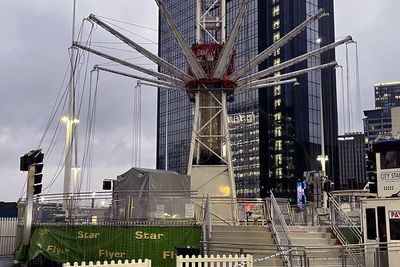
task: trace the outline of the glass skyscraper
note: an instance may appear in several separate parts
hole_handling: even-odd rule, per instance
[[[304,171],[319,170],[321,165],[316,160],[321,151],[321,133],[320,102],[322,89],[325,141],[325,150],[328,157],[327,175],[338,184],[337,122],[335,69],[329,68],[321,71],[316,71],[297,77],[299,83],[295,85],[290,84],[248,91],[235,92],[234,99],[228,106],[234,170],[238,197],[263,197],[268,195],[271,188],[276,196],[289,197],[294,196],[295,182],[303,176]],[[314,13],[320,8],[324,8],[330,15],[317,21],[262,63],[253,72],[278,64],[334,41],[333,0],[251,0],[236,43],[236,67],[240,67]],[[164,169],[167,160],[168,169],[182,173],[186,173],[193,115],[193,104],[189,102],[186,93],[165,90],[160,87],[158,98],[157,168]],[[195,32],[195,1],[163,0],[189,45],[194,43]],[[164,21],[160,15],[159,26],[159,55],[183,70],[187,71],[187,65],[181,52]],[[334,50],[304,61],[280,72],[283,73],[330,62],[335,59]],[[232,0],[227,2],[227,33],[229,33],[240,5],[241,0]]]

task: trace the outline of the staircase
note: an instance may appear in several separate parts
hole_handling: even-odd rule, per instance
[[[343,265],[342,251],[340,246],[336,246],[336,238],[332,238],[331,231],[329,226],[289,226],[292,245],[305,247],[308,262],[310,267],[333,267],[352,266],[356,266],[348,256],[346,259],[346,265]],[[293,266],[301,266],[300,263],[296,263],[296,260],[293,260]]]
[[[209,244],[208,251],[209,255],[249,254],[253,255],[254,262],[254,266],[267,267],[280,267],[284,266],[280,256],[274,256],[270,258],[257,261],[259,259],[274,255],[278,253],[278,249],[274,242],[273,238],[268,226],[256,225],[213,225],[212,232],[212,236]]]

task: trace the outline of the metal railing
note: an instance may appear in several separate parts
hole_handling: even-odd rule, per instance
[[[117,222],[123,223],[127,222],[166,223],[170,222],[195,223],[203,223],[205,215],[206,196],[197,196],[195,192],[189,191],[146,191],[124,190],[125,191],[103,192],[86,192],[75,194],[52,194],[36,196],[34,200],[33,217],[33,223],[57,223],[88,224],[97,224]],[[210,215],[210,220],[215,224],[222,224],[233,225],[246,221],[246,215],[244,209],[245,205],[251,204],[252,208],[252,213],[251,220],[263,224],[268,220],[268,213],[265,208],[264,200],[260,199],[239,199],[227,197],[210,197],[208,205],[208,211]],[[19,200],[19,221],[24,222],[24,216],[25,199]],[[225,212],[228,209],[234,211],[234,214]]]
[[[285,219],[283,216],[279,206],[271,190],[271,192],[271,229],[273,233],[275,241],[279,248],[280,252],[283,252],[285,247],[291,246],[290,231]],[[285,266],[291,267],[292,265],[291,252],[282,254],[284,260]]]
[[[360,229],[348,216],[341,208],[339,203],[331,196],[333,195],[328,194],[329,207],[330,211],[331,221],[331,228],[334,233],[339,240],[343,245],[358,244],[363,244],[362,234]],[[351,246],[346,247],[346,248],[355,261],[363,267],[363,260],[358,256],[359,254],[353,251]]]
[[[17,221],[17,218],[0,218],[0,256],[5,256],[12,255],[14,252],[16,244]]]

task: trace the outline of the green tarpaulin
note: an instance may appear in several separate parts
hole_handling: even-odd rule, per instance
[[[41,254],[52,261],[61,262],[104,261],[132,259],[152,259],[152,266],[157,267],[175,266],[175,259],[176,247],[196,246],[200,246],[201,231],[200,227],[194,226],[94,226],[40,226],[34,228],[32,235],[28,252],[28,259],[32,259]],[[16,257],[23,257],[22,252]]]

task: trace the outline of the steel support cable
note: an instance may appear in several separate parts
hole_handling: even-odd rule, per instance
[[[64,92],[60,100],[58,101],[59,98],[62,90],[64,86],[64,83],[66,79],[69,69],[69,64],[67,64],[67,68],[65,72],[64,76],[54,103],[51,113],[43,134],[41,138],[37,147],[38,149],[40,148],[45,137],[55,117],[59,107],[62,101],[62,98],[64,98],[66,94],[66,89]]]
[[[133,125],[132,123],[133,131],[132,156],[132,161],[134,166],[136,167],[140,167],[140,155],[141,143],[140,145],[141,137],[141,86],[139,82],[138,83],[134,88],[133,97]]]
[[[91,46],[92,47],[108,49],[118,51],[127,52],[136,54],[140,54],[140,53],[134,50],[132,50],[117,48],[108,46],[96,45],[92,43]],[[146,58],[146,57],[142,55],[137,57],[135,58]],[[124,44],[123,42],[122,44]]]
[[[86,86],[88,69],[89,63],[90,54],[91,53],[87,52],[86,66],[83,85],[80,104],[79,103],[78,117],[80,117],[81,110]],[[88,139],[87,132],[86,132],[85,136],[84,153],[82,159],[81,168],[81,172],[79,177],[80,179],[79,187],[79,191],[81,190],[84,174],[86,170],[85,169],[85,165],[87,153],[86,149],[87,137]],[[91,44],[91,41],[94,25],[95,24],[91,24],[92,26],[87,39],[86,43],[90,48]],[[85,128],[88,128],[89,123],[90,125],[90,120],[89,115],[90,103],[88,106],[88,123]],[[90,90],[89,94],[91,94],[91,74],[90,77]]]
[[[85,135],[84,146],[84,152],[82,157],[81,166],[81,171],[79,177],[79,181],[78,192],[82,191],[81,190],[84,174],[86,170],[85,166],[87,151],[86,152],[87,135],[87,131],[86,131]],[[83,82],[81,97],[78,110],[78,114],[77,116],[79,119],[80,115],[82,106],[82,102],[83,102],[86,85],[89,62],[90,54],[91,53],[87,52],[86,64],[85,73],[84,77]],[[91,39],[93,31],[94,24],[91,24],[92,26],[86,42],[86,43],[90,48],[91,44]],[[89,124],[90,124],[89,115],[87,115],[88,117],[86,128],[87,129]],[[90,103],[87,108],[90,109]],[[91,88],[90,86],[90,90],[89,95],[91,92]]]
[[[93,41],[92,44],[114,44],[121,45],[125,45],[127,44],[119,42],[111,41]],[[158,43],[150,42],[137,42],[137,44],[144,45],[158,45]],[[136,51],[131,51],[134,52]]]
[[[347,42],[345,47],[346,51],[346,74],[347,92],[347,99],[348,117],[349,127],[348,129],[350,133],[352,130],[353,119],[352,116],[352,111],[351,104],[352,100],[351,89],[350,79],[349,60],[349,56],[348,45]]]
[[[158,32],[158,29],[155,29],[150,27],[144,26],[137,24],[124,21],[111,18],[103,16],[97,15],[95,16],[108,20],[118,22],[129,25],[141,28],[150,30]]]
[[[47,157],[46,158],[48,159],[52,152],[55,141],[58,140],[59,135],[61,130],[61,127],[58,131],[60,123],[59,120],[49,146],[46,152]],[[50,183],[51,184],[42,190],[46,190],[48,188],[50,189],[52,184],[53,184],[61,172],[62,168],[59,173],[54,176]],[[78,38],[82,36],[83,28],[83,22],[78,33]],[[67,91],[66,89],[63,95],[63,99],[65,97],[64,105],[62,110],[64,110],[66,101]],[[61,155],[61,157],[60,161],[56,170],[56,174],[61,164],[63,158]],[[69,68],[68,67],[64,77],[63,84],[65,80],[67,72],[68,72]],[[70,79],[69,82],[66,88],[70,85],[71,81]],[[64,151],[60,154],[63,155],[65,150],[65,146],[64,147]],[[56,114],[56,112],[53,117],[54,120],[54,118]],[[41,141],[40,144],[43,140],[43,137]],[[58,110],[58,106],[57,109],[55,110]],[[61,104],[61,99],[60,102]]]
[[[89,182],[88,182],[90,170],[89,169],[90,153],[90,148],[92,140],[92,135],[94,124],[94,116],[96,101],[97,92],[94,93],[94,97],[93,94],[92,77],[93,71],[90,72],[89,89],[88,103],[87,116],[87,122],[86,126],[85,133],[84,152],[82,160],[82,171],[80,177],[80,181],[79,190],[82,190],[83,181],[86,173],[87,175],[87,181],[86,186],[87,186],[86,190],[88,190],[88,186]],[[98,77],[98,71],[95,70],[97,74],[96,85],[96,89],[97,91]]]
[[[44,190],[48,189],[48,192],[51,188],[51,187],[54,183],[59,177],[64,168],[64,164],[61,164],[64,162],[65,164],[65,158],[64,160],[63,155],[66,151],[65,148],[66,148],[64,144],[64,148],[62,153],[61,154],[60,160],[54,175],[48,186],[43,189]],[[79,38],[83,37],[82,36],[83,26],[82,24],[78,35]],[[74,66],[76,66],[79,60],[78,59],[79,55],[77,55],[74,62]],[[75,75],[76,67],[74,67],[73,70],[73,75]],[[72,81],[71,78],[70,80],[67,87],[68,89],[68,87]],[[52,150],[49,149],[48,153],[50,154]],[[69,152],[66,153],[70,153],[70,150]],[[63,166],[62,167],[62,168],[59,167]],[[65,100],[66,102],[66,97]],[[57,140],[58,136],[56,139]]]
[[[121,64],[118,64],[113,61],[109,61],[107,62],[96,64],[98,66],[121,66]],[[122,59],[123,61],[127,61],[134,60],[142,57],[131,57],[129,58]]]
[[[133,32],[118,25],[110,22],[108,22],[109,24],[113,26],[129,33],[133,35],[149,42],[153,44],[158,44],[152,40],[141,35]]]
[[[82,166],[82,170],[80,174],[80,178],[79,191],[81,191],[83,180],[84,177],[86,172],[86,168],[85,167],[87,158],[88,150],[88,140],[89,142],[88,132],[90,131],[91,119],[90,113],[91,115],[92,97],[92,77],[93,69],[90,73],[89,84],[89,88],[87,113],[86,116],[87,116],[86,121],[87,121],[85,129],[85,136],[83,154],[81,166]]]
[[[141,160],[141,142],[142,124],[142,99],[141,92],[142,90],[140,86],[139,91],[139,142],[138,159],[138,165],[140,168]]]
[[[343,66],[340,66],[341,80],[342,99],[342,110],[343,128],[343,134],[347,133],[346,132],[345,129],[346,125],[345,114],[345,94],[344,77]]]
[[[133,167],[137,167],[136,164],[136,156],[135,152],[136,144],[136,127],[135,123],[136,117],[136,99],[137,87],[140,86],[139,83],[134,87],[133,91],[132,102],[132,134],[131,161],[133,163],[131,163]]]
[[[99,72],[97,72],[96,78],[96,82],[93,100],[93,104],[91,114],[91,123],[92,121],[91,130],[91,136],[89,144],[89,156],[88,165],[87,170],[88,168],[87,179],[87,189],[88,191],[91,187],[92,168],[93,164],[94,140],[95,133],[96,127],[95,129],[96,116],[97,104],[98,90],[99,76]]]
[[[358,103],[357,108],[357,115],[361,117],[362,118],[361,98],[360,80],[360,75],[359,62],[358,47],[358,43],[356,42],[354,42],[356,46],[356,87],[357,93],[356,91]],[[360,117],[356,118],[359,119],[359,118]],[[361,128],[362,130],[362,125]]]
[[[61,129],[63,129],[59,126],[62,125],[58,122],[53,134],[53,135],[48,148],[45,153],[46,157],[45,162],[46,163],[48,159],[49,159],[52,152],[55,144],[56,144],[58,139],[60,135]],[[66,103],[67,102],[67,98],[65,98],[64,101],[62,109],[62,113],[65,109]]]

